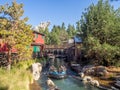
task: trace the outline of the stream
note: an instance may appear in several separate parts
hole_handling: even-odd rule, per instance
[[[86,85],[80,80],[74,77],[77,77],[73,74],[76,72],[71,71],[73,70],[67,69],[67,71],[68,77],[64,79],[58,79],[60,80],[54,79],[51,78],[51,79],[57,86],[60,90],[102,90],[98,88],[90,85]],[[43,90],[47,90],[47,87],[45,82],[47,79],[48,78],[45,73],[48,71],[46,70],[44,70],[41,75],[41,79],[38,80],[38,82],[40,85],[42,89]],[[60,59],[56,58],[58,59],[55,59],[55,65],[58,66],[59,66],[64,63],[64,61]]]

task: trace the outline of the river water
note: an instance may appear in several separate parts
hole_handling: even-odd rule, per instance
[[[72,72],[69,68],[69,70],[67,70],[68,75],[69,74],[67,78],[58,80],[50,78],[52,79],[52,80],[57,86],[60,90],[102,90],[100,89],[99,89],[93,86],[87,85],[86,85],[80,80],[74,77],[77,77],[73,75],[73,70]],[[42,88],[42,90],[47,90],[47,87],[45,81],[47,80],[47,76],[44,74],[48,71],[44,70],[46,71],[42,73],[40,81],[39,79],[38,82]],[[57,63],[61,64],[61,61],[59,61],[57,58],[56,62]],[[57,61],[58,60],[58,63]],[[62,63],[63,65],[63,62]]]
[[[52,80],[57,86],[60,90],[101,90],[93,86],[83,84],[83,82],[77,79],[72,77],[73,76],[69,76],[65,79],[57,80],[56,79],[52,79]],[[41,78],[38,82],[40,85],[42,89],[43,90],[47,90],[47,87],[45,82],[47,79],[48,78],[44,75],[43,74]]]

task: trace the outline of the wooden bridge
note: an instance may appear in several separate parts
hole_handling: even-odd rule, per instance
[[[44,51],[45,53],[45,55],[50,54],[54,54],[55,56],[56,57],[65,58],[69,59],[67,58],[73,57],[74,53],[74,49],[73,51],[74,47],[74,44],[67,44],[63,45],[45,45]]]

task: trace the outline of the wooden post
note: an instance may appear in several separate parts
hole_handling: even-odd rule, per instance
[[[11,68],[11,52],[12,51],[8,50],[8,61],[7,70],[10,70]]]
[[[76,62],[76,42],[74,42],[74,59]]]

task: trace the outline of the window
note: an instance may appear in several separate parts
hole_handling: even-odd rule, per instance
[[[38,34],[35,34],[35,38],[38,38]]]
[[[42,36],[42,39],[44,39],[44,36]]]
[[[40,47],[38,46],[33,46],[33,52],[40,52]]]

